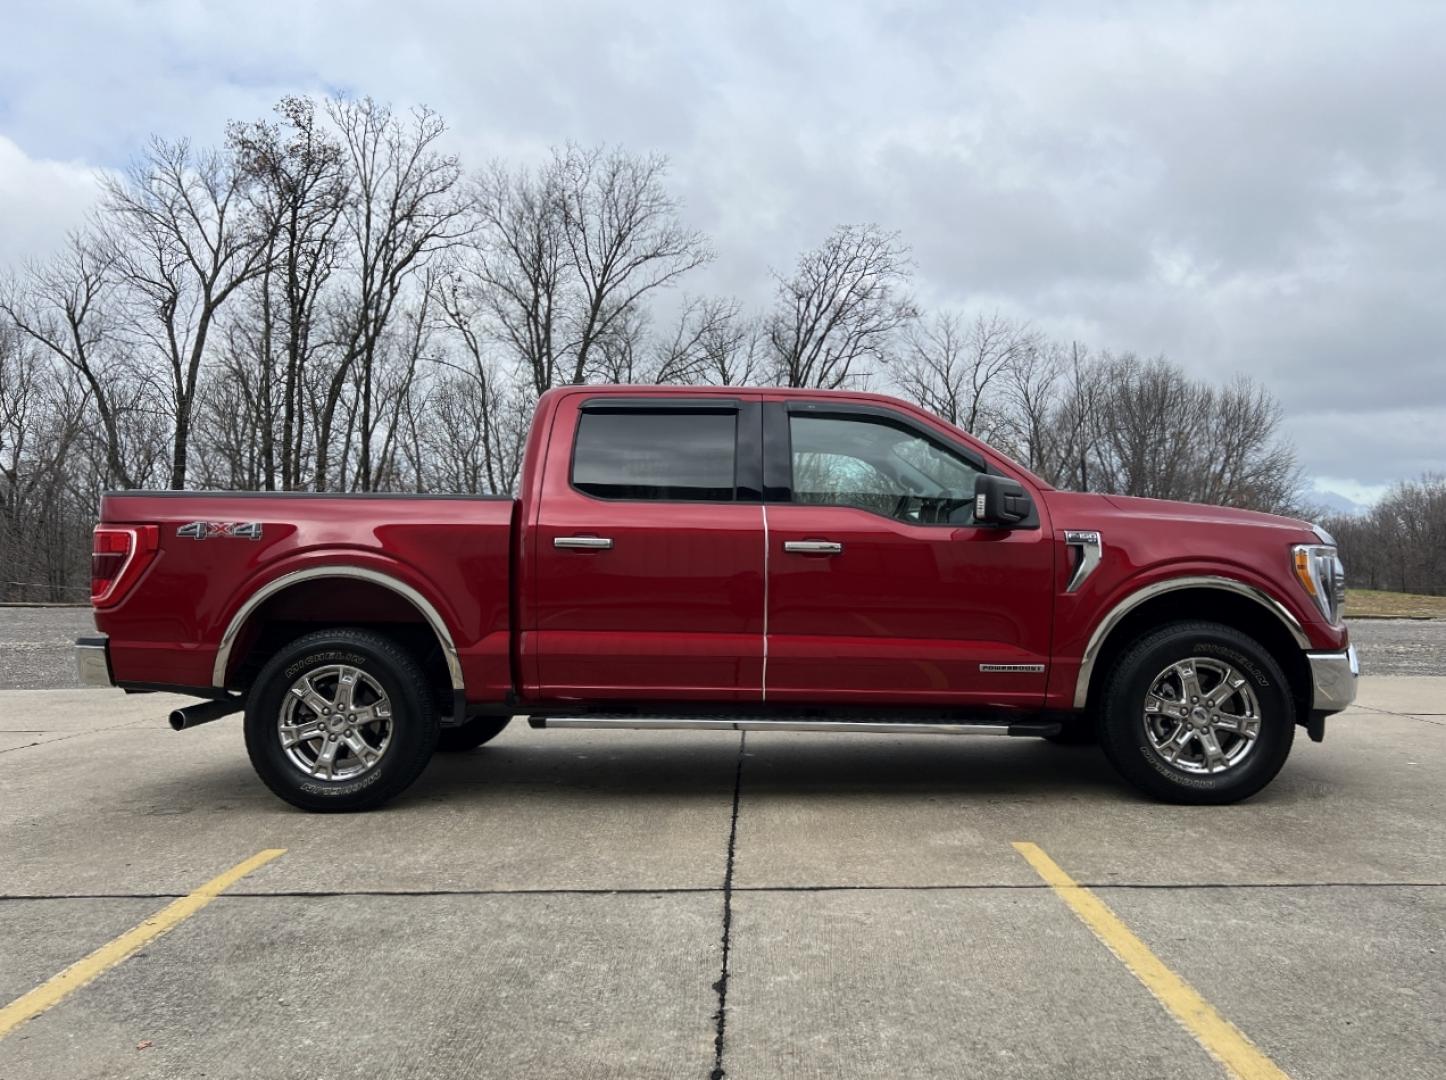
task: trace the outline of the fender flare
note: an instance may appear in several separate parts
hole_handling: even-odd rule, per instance
[[[457,650],[449,628],[434,605],[417,589],[396,577],[368,568],[343,564],[328,564],[289,572],[274,579],[253,592],[233,615],[220,641],[213,667],[213,686],[224,689],[232,650],[241,631],[250,617],[264,601],[294,585],[313,580],[335,578],[365,581],[393,591],[411,603],[436,635],[448,669],[452,689],[460,694],[466,688]]]
[[[1277,619],[1302,649],[1309,650],[1311,643],[1297,617],[1277,599],[1264,589],[1233,578],[1215,575],[1201,575],[1166,579],[1143,587],[1125,596],[1097,624],[1089,639],[1083,654],[1077,676],[1073,702],[1074,709],[1082,709],[1086,706],[1094,666],[1108,637],[1130,611],[1149,600],[1169,592],[1193,588],[1210,588],[1234,593],[1253,600]]]

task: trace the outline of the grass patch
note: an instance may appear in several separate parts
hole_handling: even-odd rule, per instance
[[[1412,617],[1446,618],[1446,597],[1421,595],[1386,591],[1348,588],[1346,592],[1345,614],[1347,618],[1354,616]]]

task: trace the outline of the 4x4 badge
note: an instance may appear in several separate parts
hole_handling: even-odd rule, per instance
[[[200,540],[215,538],[229,538],[259,540],[262,535],[262,524],[258,522],[215,522],[195,521],[179,527],[176,536]]]

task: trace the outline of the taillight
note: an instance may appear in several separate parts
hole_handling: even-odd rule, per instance
[[[102,526],[95,527],[93,538],[91,587],[91,604],[100,607],[118,602],[153,558],[158,545],[158,525],[120,526]]]

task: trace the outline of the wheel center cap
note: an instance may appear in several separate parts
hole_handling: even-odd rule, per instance
[[[347,726],[347,720],[345,716],[337,715],[328,720],[327,725],[328,729],[333,732],[342,732]]]
[[[1197,707],[1191,710],[1190,719],[1193,726],[1199,729],[1208,728],[1210,719],[1208,713],[1203,707]]]

